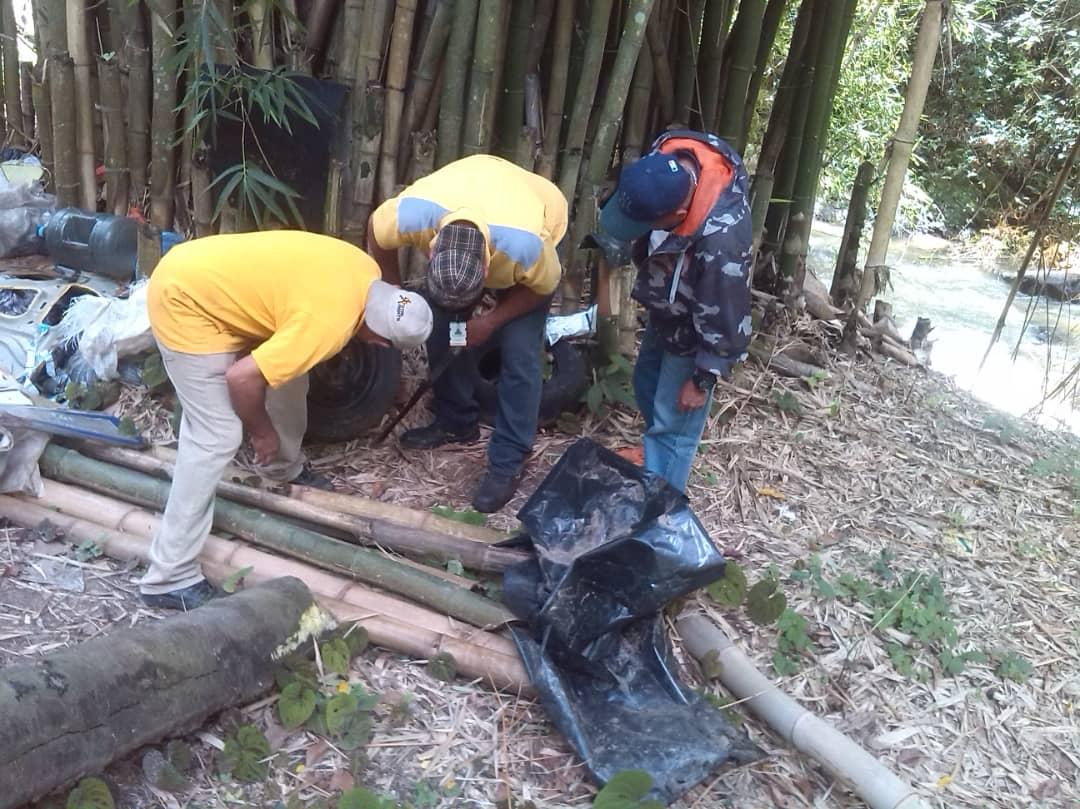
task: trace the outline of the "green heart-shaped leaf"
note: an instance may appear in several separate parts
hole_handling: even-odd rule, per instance
[[[109,789],[105,782],[97,778],[84,778],[69,795],[66,802],[66,809],[115,809],[115,805]]]
[[[706,590],[709,596],[718,604],[723,607],[734,608],[739,606],[747,595],[748,583],[744,571],[734,562],[726,561],[724,576],[707,586]]]
[[[754,623],[761,625],[769,625],[778,620],[785,610],[787,605],[786,597],[779,589],[778,582],[772,578],[766,578],[756,583],[750,590],[747,596],[747,608],[749,616]]]
[[[337,694],[326,703],[325,710],[326,727],[330,734],[337,735],[345,729],[350,718],[358,713],[358,703],[356,698],[350,694]]]
[[[292,729],[297,728],[304,724],[314,711],[316,707],[316,695],[314,691],[298,682],[293,682],[283,689],[278,701],[278,711],[279,717],[285,728]]]
[[[323,665],[326,670],[342,676],[347,676],[351,657],[349,648],[345,641],[339,638],[320,644],[319,649]]]

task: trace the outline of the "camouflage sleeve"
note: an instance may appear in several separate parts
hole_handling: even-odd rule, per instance
[[[752,329],[749,275],[752,254],[749,219],[706,237],[695,249],[694,258],[704,263],[695,288],[693,323],[700,340],[696,360],[696,367],[720,376],[726,375],[737,362],[745,359]]]

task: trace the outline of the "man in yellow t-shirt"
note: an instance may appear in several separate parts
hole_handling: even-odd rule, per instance
[[[216,487],[247,431],[264,475],[288,482],[303,470],[301,444],[306,425],[307,371],[339,351],[352,339],[404,349],[420,345],[431,331],[432,314],[424,298],[382,281],[377,263],[359,248],[327,236],[293,230],[205,237],[175,246],[162,258],[148,285],[148,311],[153,332],[182,408],[178,453],[164,518],[151,546],[149,570],[139,584],[143,599],[150,606],[191,610],[215,595],[203,576],[197,558],[211,528]]]
[[[431,368],[449,364],[433,385],[432,424],[403,433],[401,445],[411,448],[428,448],[477,440],[479,412],[473,389],[478,348],[493,340],[501,351],[495,427],[488,446],[488,470],[476,488],[472,505],[480,512],[498,511],[513,495],[535,437],[542,387],[543,332],[551,298],[562,276],[556,248],[567,229],[568,203],[557,187],[546,179],[491,155],[475,155],[454,162],[420,179],[378,207],[369,221],[368,248],[387,278],[398,279],[397,249],[411,245],[430,258],[424,286],[436,320],[426,348]],[[452,319],[466,320],[466,350],[455,358],[450,358],[449,332]],[[493,291],[497,302],[493,310],[477,317],[470,314],[485,288]]]

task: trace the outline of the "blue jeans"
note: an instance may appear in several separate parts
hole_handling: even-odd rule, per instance
[[[695,371],[695,358],[679,356],[667,351],[650,325],[646,329],[634,369],[633,382],[636,401],[645,421],[646,431],[643,438],[646,469],[662,477],[676,489],[684,492],[710,408],[711,390],[704,406],[695,410],[684,412],[678,408],[678,392]]]
[[[497,404],[495,425],[488,447],[488,466],[490,471],[510,478],[520,471],[531,450],[536,435],[543,382],[542,356],[545,324],[550,304],[549,299],[536,309],[508,322],[480,349],[462,351],[434,384],[432,411],[437,422],[452,431],[463,432],[473,428],[479,421],[479,408],[473,393],[478,356],[495,345],[500,349],[500,367],[497,385]],[[449,353],[448,336],[450,317],[446,311],[432,304],[433,329],[426,345],[430,368],[436,368]]]

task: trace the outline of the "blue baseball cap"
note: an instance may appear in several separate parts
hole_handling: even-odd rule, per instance
[[[600,214],[600,227],[607,234],[622,241],[633,241],[651,230],[656,221],[677,210],[691,190],[692,176],[673,156],[652,152],[623,168],[615,192],[602,208]]]

